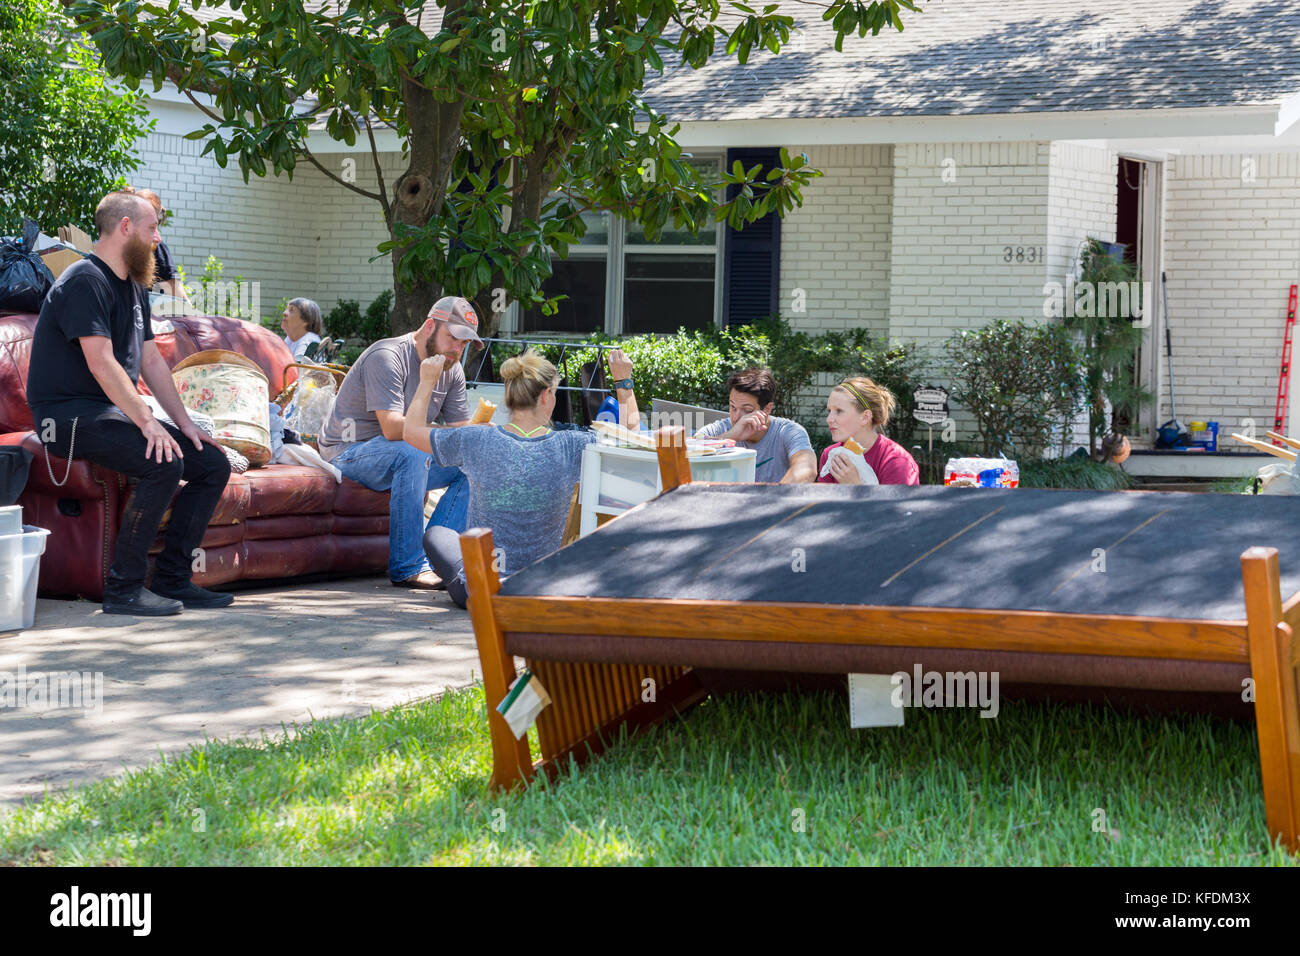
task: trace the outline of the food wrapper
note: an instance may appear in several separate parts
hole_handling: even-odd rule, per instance
[[[866,463],[864,454],[851,452],[841,446],[831,450],[819,474],[823,477],[830,474],[831,464],[837,455],[847,457],[856,468],[864,485],[879,485],[878,477],[870,465]]]
[[[469,420],[470,424],[482,424],[490,422],[498,406],[484,398],[480,398],[478,405]]]

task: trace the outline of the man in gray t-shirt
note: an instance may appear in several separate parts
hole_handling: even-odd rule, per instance
[[[806,429],[798,423],[788,419],[772,416],[776,386],[773,376],[768,369],[750,368],[732,374],[726,383],[729,394],[729,417],[705,426],[695,433],[696,438],[733,438],[739,446],[754,449],[756,453],[755,481],[767,483],[804,483],[816,481],[817,461]]]
[[[468,300],[447,296],[435,303],[423,325],[412,333],[375,342],[359,357],[347,374],[318,438],[319,452],[348,478],[373,490],[390,492],[389,536],[390,540],[389,575],[394,585],[429,589],[442,583],[429,567],[422,544],[424,529],[424,502],[428,489],[447,488],[428,524],[444,525],[458,532],[465,531],[469,492],[464,474],[458,468],[433,466],[429,457],[402,440],[406,414],[419,414],[423,423],[432,423],[440,414],[446,427],[460,427],[470,419],[464,372],[459,360],[467,341],[481,342],[476,332],[478,320]],[[421,361],[438,353],[448,358],[426,410],[409,408],[419,386]]]

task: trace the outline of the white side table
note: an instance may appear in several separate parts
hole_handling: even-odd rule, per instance
[[[580,534],[585,536],[607,520],[658,494],[662,489],[656,451],[594,443],[584,449],[580,483]],[[754,482],[756,455],[753,449],[735,448],[718,454],[689,458],[692,480],[697,481],[726,482]]]

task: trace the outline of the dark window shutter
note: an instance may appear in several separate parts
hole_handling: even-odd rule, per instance
[[[727,325],[744,325],[779,312],[780,217],[775,211],[755,222],[748,224],[741,230],[725,228],[723,315]],[[727,170],[738,160],[747,168],[755,164],[762,164],[764,171],[780,163],[779,148],[741,148],[728,150],[726,158]],[[738,187],[728,187],[728,200],[736,194]]]

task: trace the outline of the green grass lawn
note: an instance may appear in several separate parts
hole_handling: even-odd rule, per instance
[[[481,687],[362,718],[312,723],[273,740],[207,744],[165,762],[0,816],[0,863],[39,864],[952,864],[1296,864],[1266,836],[1254,727],[1200,716],[1137,717],[1085,706],[1004,701],[998,719],[982,719],[975,710],[907,710],[905,727],[850,731],[844,694],[820,693],[713,698],[682,720],[622,743],[581,770],[515,794],[490,794],[486,786],[490,761]]]

